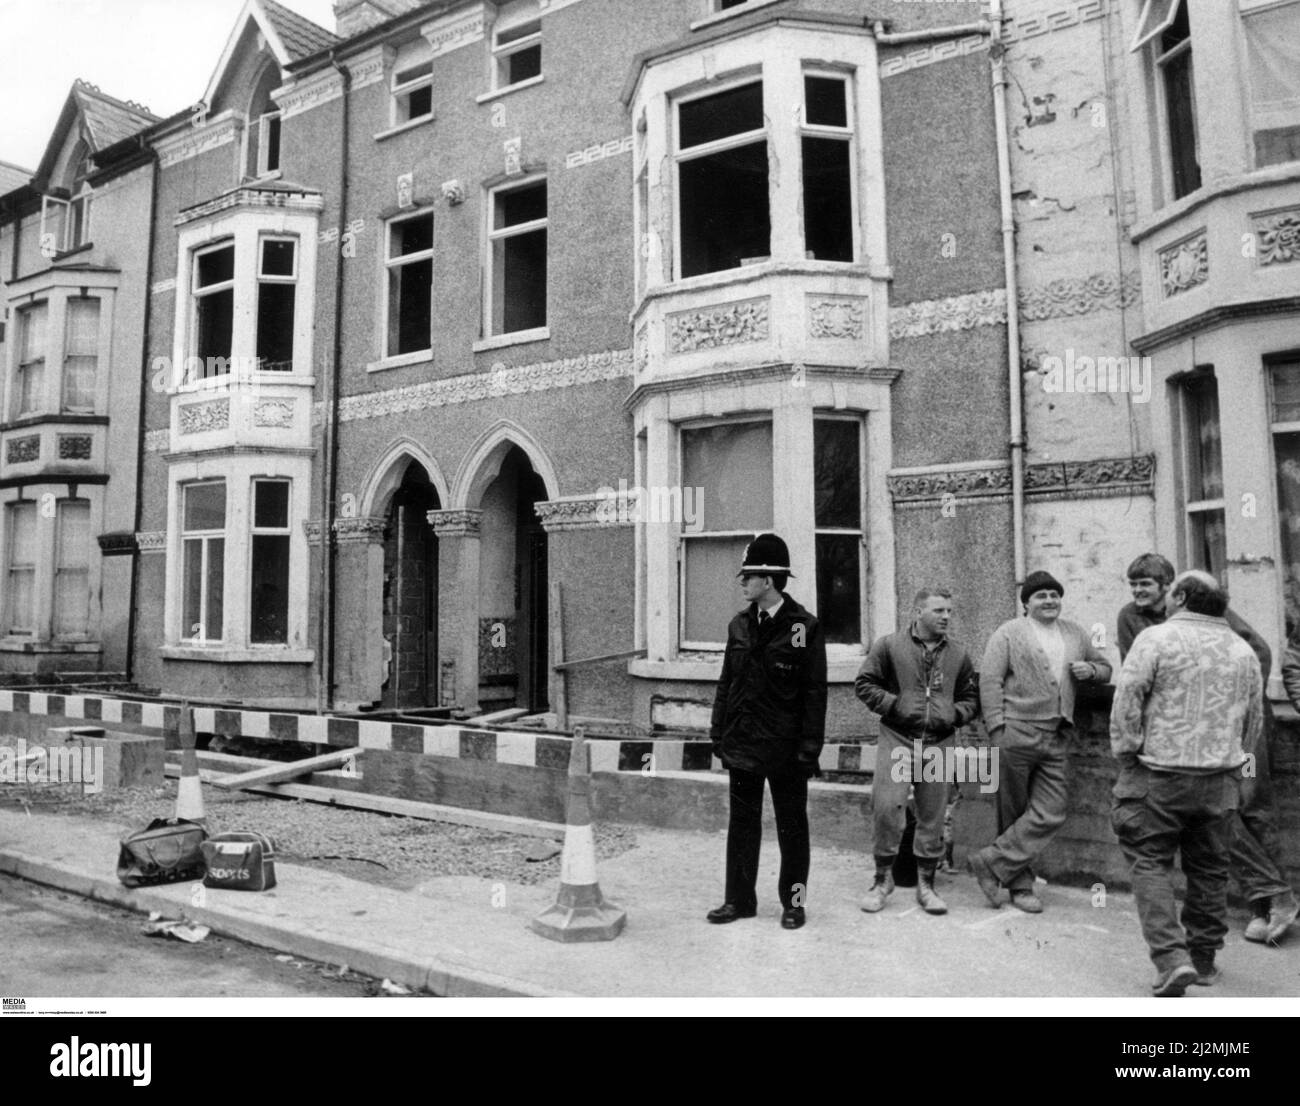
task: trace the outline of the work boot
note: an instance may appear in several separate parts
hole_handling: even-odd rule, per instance
[[[875,913],[880,911],[884,908],[887,898],[895,888],[895,884],[890,867],[882,869],[877,868],[873,884],[865,896],[861,904],[861,910],[870,913]]]
[[[1271,899],[1266,897],[1250,901],[1250,905],[1253,915],[1244,932],[1244,938],[1248,941],[1259,943],[1263,943],[1268,940],[1270,907]]]
[[[918,902],[926,913],[933,915],[942,915],[947,913],[947,906],[935,890],[934,884],[936,872],[935,867],[920,865],[918,869],[918,881],[916,895]]]
[[[1270,911],[1267,920],[1266,940],[1270,943],[1277,943],[1300,915],[1300,906],[1293,892],[1288,891],[1272,897]]]

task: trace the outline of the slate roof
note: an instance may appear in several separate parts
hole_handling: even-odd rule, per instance
[[[341,42],[340,38],[315,23],[273,0],[260,0],[262,8],[288,52],[292,61],[296,61],[331,47]]]
[[[148,127],[160,118],[141,105],[117,99],[102,92],[93,84],[79,80],[74,83],[73,94],[78,102],[95,151],[101,150]]]
[[[0,161],[0,195],[6,194],[28,184],[33,175],[32,171],[20,167],[4,161]]]

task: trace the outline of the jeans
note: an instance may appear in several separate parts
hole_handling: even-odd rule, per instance
[[[1271,778],[1269,739],[1273,728],[1271,710],[1267,710],[1266,723],[1257,744],[1243,751],[1254,756],[1253,764],[1248,762],[1248,773],[1242,773],[1239,814],[1232,820],[1231,861],[1230,869],[1244,897],[1254,904],[1261,903],[1265,908],[1272,896],[1288,893],[1291,889],[1284,872],[1280,844],[1278,839]]]
[[[906,809],[909,787],[914,788],[914,805],[916,822],[913,851],[918,860],[937,861],[944,856],[945,845],[943,835],[950,782],[913,780],[914,743],[882,725],[877,748],[876,769],[872,783],[873,854],[880,859],[897,856],[906,823]],[[941,752],[955,744],[955,736],[923,747]]]
[[[1234,772],[1200,774],[1154,771],[1135,761],[1122,767],[1113,792],[1112,825],[1132,870],[1132,882],[1142,931],[1158,973],[1164,973],[1191,960],[1212,961],[1228,930],[1226,899],[1231,828],[1238,802],[1239,781]],[[1175,853],[1179,855],[1187,885],[1181,916],[1177,913],[1172,874]]]
[[[997,739],[1000,772],[997,799],[998,837],[985,853],[995,877],[1012,891],[1031,891],[1035,880],[1031,864],[1065,822],[1068,810],[1067,771],[1069,741],[1075,732],[1068,721],[1039,722],[1008,719]]]
[[[757,876],[761,842],[763,793],[765,778],[771,789],[781,857],[778,891],[783,908],[806,905],[806,891],[810,860],[810,842],[807,809],[808,782],[802,772],[796,768],[766,775],[731,768],[730,773],[730,803],[726,858],[726,901],[744,910],[755,909]]]

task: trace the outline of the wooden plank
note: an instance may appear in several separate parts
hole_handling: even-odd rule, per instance
[[[568,730],[567,672],[563,666],[565,659],[565,642],[561,583],[552,580],[549,591],[550,660],[552,665],[551,682],[551,702],[556,715],[557,729]]]
[[[333,806],[409,817],[424,820],[469,826],[492,831],[563,841],[566,827],[562,824],[371,794],[302,784],[275,783],[240,788],[260,794],[301,799]],[[200,778],[203,783],[223,787],[230,787],[230,781],[240,777],[201,769]],[[167,778],[179,778],[180,768],[169,763],[165,768]]]
[[[626,659],[640,658],[648,655],[648,649],[637,649],[608,654],[553,664],[555,670],[562,671],[593,664]]]
[[[504,723],[518,719],[530,713],[527,708],[510,708],[469,718],[461,724],[468,725],[475,723]]]
[[[247,773],[227,777],[215,782],[216,786],[226,789],[245,789],[251,786],[284,781],[319,770],[339,767],[358,758],[359,750],[354,747],[292,762],[278,764],[273,767],[263,767]]]

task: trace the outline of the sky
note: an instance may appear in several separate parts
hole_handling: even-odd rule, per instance
[[[80,76],[111,96],[143,104],[158,115],[166,117],[201,98],[245,0],[0,0],[0,159],[33,170],[40,160],[72,83]],[[279,0],[283,4],[332,31],[333,27],[332,0]]]

